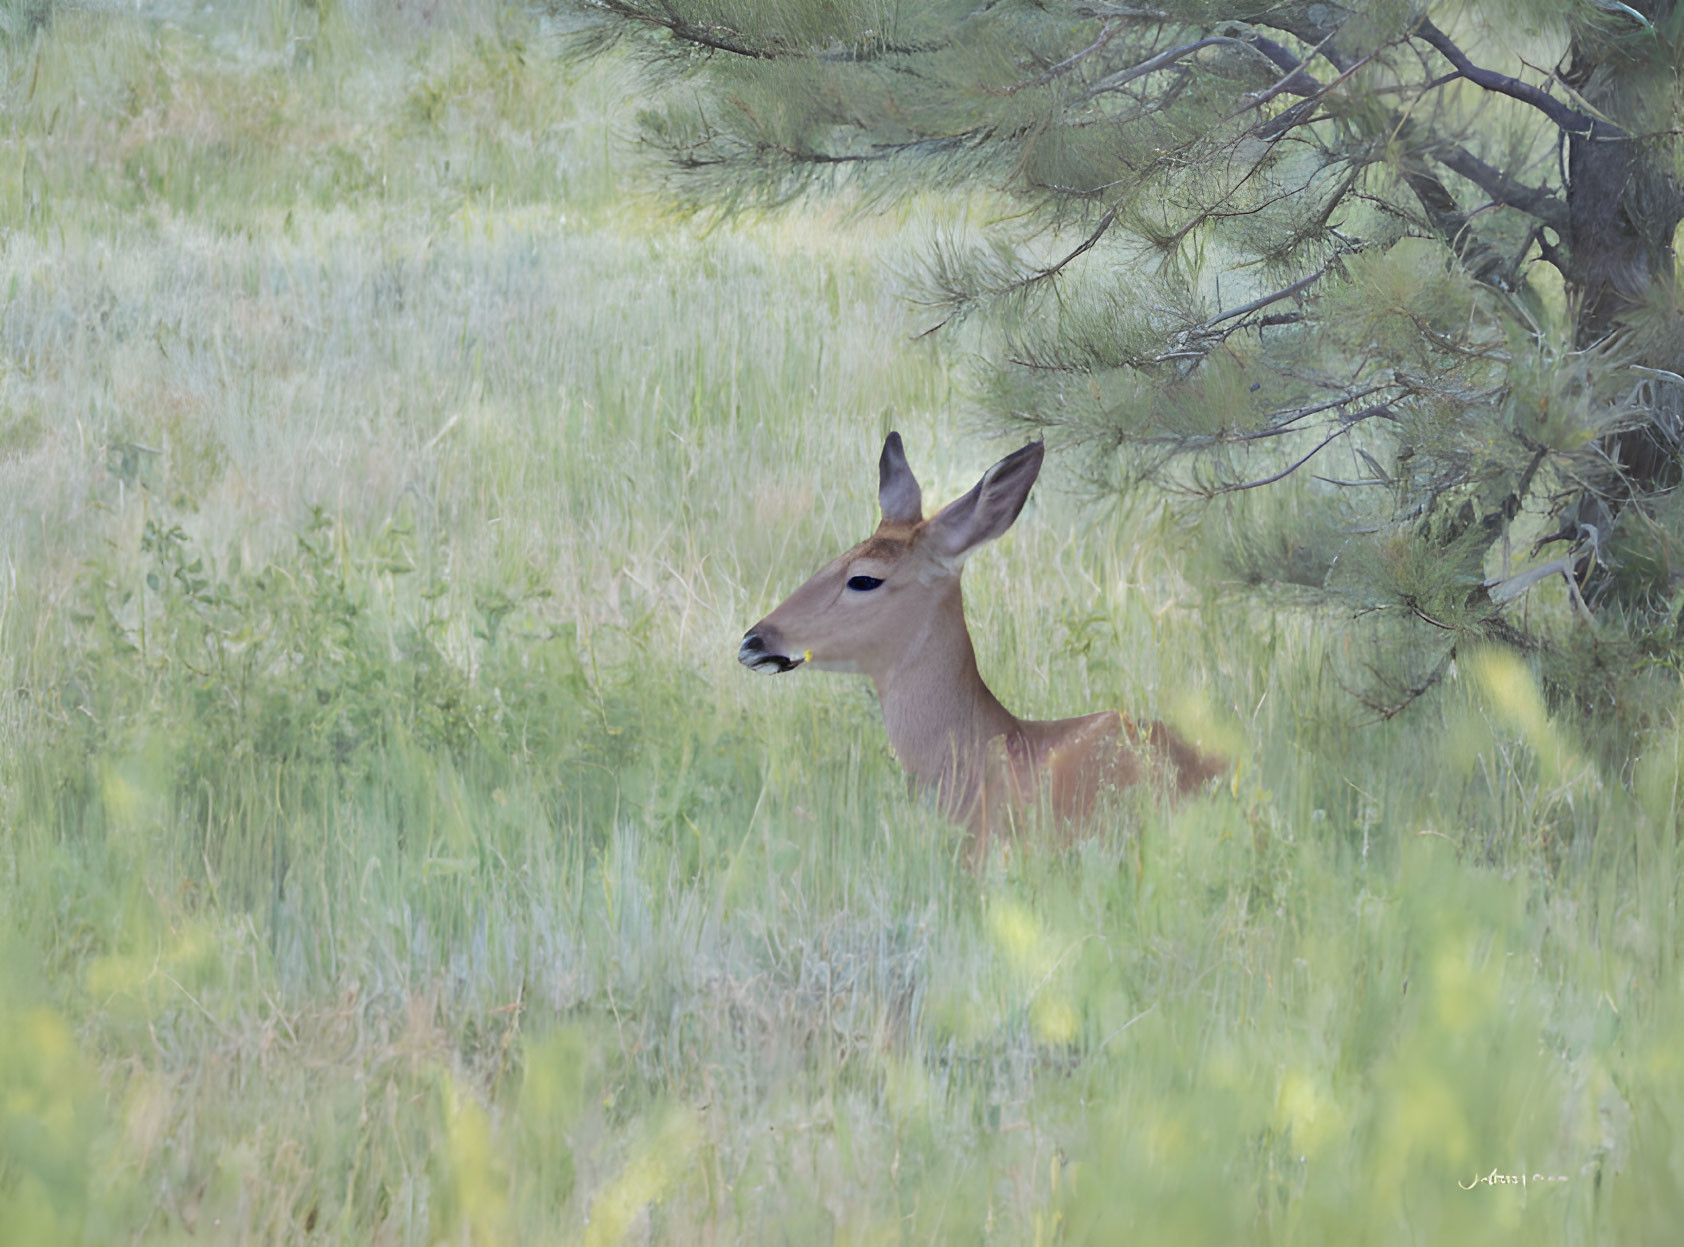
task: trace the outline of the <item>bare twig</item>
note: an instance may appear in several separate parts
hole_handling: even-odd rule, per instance
[[[1084,95],[1084,100],[1090,100],[1102,94],[1118,90],[1132,81],[1157,71],[1203,48],[1220,44],[1234,44],[1248,47],[1246,41],[1227,36],[1210,36],[1191,43],[1172,48],[1132,67],[1112,73],[1094,84]]]
[[[1094,230],[1071,252],[1052,266],[1040,270],[1020,284],[1025,286],[1033,282],[1054,276],[1066,266],[1093,247],[1117,219],[1117,209],[1114,207],[1107,210]]]
[[[1102,17],[1149,22],[1168,22],[1175,19],[1168,11],[1105,3],[1094,3],[1081,6],[1074,11],[1078,17]]]
[[[1267,477],[1250,481],[1212,486],[1199,492],[1206,497],[1213,497],[1220,494],[1244,491],[1275,483],[1292,474],[1334,441],[1348,433],[1355,423],[1336,429],[1302,457],[1279,472]]]
[[[1377,717],[1358,726],[1369,726],[1374,723],[1387,721],[1401,713],[1440,682],[1448,670],[1450,662],[1455,656],[1456,650],[1454,644],[1420,685],[1402,690],[1403,699],[1396,702],[1385,702],[1341,684],[1367,708],[1375,713]],[[1442,833],[1430,830],[1421,830],[1418,835],[1436,835],[1446,839],[1451,839]],[[1376,678],[1382,678],[1372,665],[1365,664]]]
[[[1249,101],[1247,109],[1258,108],[1283,92],[1304,96],[1318,95],[1326,90],[1320,81],[1303,69],[1303,60],[1295,57],[1280,44],[1260,36],[1255,36],[1248,41],[1254,49],[1267,58],[1286,74],[1275,83]],[[1323,41],[1309,52],[1312,58],[1333,35],[1329,34]]]
[[[1121,26],[1120,21],[1111,21],[1103,28],[1098,38],[1091,44],[1052,66],[1035,77],[1018,84],[998,90],[997,94],[1013,94],[1022,90],[1045,84],[1071,70],[1092,54],[1101,50],[1107,45]]]
[[[1104,1048],[1119,1035],[1158,1009],[1155,1001],[1152,1005],[1133,1016],[1102,1039],[1096,1047],[1096,1051]]]
[[[1204,322],[1192,332],[1197,333],[1210,330],[1222,322],[1255,311],[1296,294],[1316,282],[1329,270],[1325,267],[1274,293],[1263,296],[1239,307],[1225,312]]]
[[[1253,133],[1271,143],[1277,141],[1291,130],[1307,123],[1315,116],[1320,103],[1331,92],[1346,81],[1374,57],[1370,53],[1340,68],[1338,76],[1306,96],[1304,100],[1273,117],[1262,120],[1253,127]]]

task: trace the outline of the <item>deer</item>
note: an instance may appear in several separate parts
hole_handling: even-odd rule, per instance
[[[924,519],[921,487],[907,461],[899,433],[889,432],[879,459],[880,523],[873,534],[826,565],[743,635],[738,661],[755,672],[782,674],[799,668],[865,674],[874,686],[891,746],[915,788],[930,796],[941,813],[967,830],[973,863],[986,857],[992,839],[1015,830],[1029,807],[1040,806],[1065,836],[1087,824],[1103,793],[1153,779],[1183,796],[1226,769],[1224,760],[1205,754],[1159,721],[1140,726],[1114,709],[1050,722],[1019,719],[992,693],[980,673],[964,610],[960,576],[970,553],[1006,532],[1019,516],[1043,465],[1044,442],[1032,442],[995,463],[967,493]]]

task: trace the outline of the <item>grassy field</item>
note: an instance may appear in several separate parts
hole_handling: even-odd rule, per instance
[[[954,496],[1005,449],[968,426],[963,360],[926,341],[883,265],[938,221],[962,229],[962,205],[922,203],[864,218],[819,204],[711,230],[664,216],[631,138],[642,86],[626,65],[563,66],[541,21],[523,10],[430,3],[58,6],[4,6],[0,212],[0,1243],[703,1243],[1663,1243],[1684,1223],[1684,998],[1678,854],[1680,731],[1670,714],[1636,726],[1630,764],[1547,706],[1519,659],[1476,653],[1405,716],[1375,725],[1340,685],[1353,655],[1341,615],[1256,602],[1190,575],[1182,516],[1083,502],[1057,453],[1017,529],[971,561],[969,605],[985,673],[1019,714],[1053,716],[1110,706],[1172,718],[1237,758],[1231,783],[1174,809],[1142,802],[1064,855],[1027,847],[970,874],[958,832],[909,799],[864,682],[834,676],[752,677],[733,661],[741,630],[875,520],[875,452],[896,426],[932,500]]]

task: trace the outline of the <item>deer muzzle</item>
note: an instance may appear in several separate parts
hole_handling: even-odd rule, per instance
[[[738,651],[738,661],[756,672],[781,673],[789,671],[802,664],[805,656],[792,656],[781,653],[768,646],[766,639],[761,634],[752,631],[743,638]]]

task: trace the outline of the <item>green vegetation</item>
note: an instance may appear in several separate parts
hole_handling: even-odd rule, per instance
[[[1323,608],[1259,605],[1188,579],[1181,517],[1146,506],[1099,515],[1049,472],[1021,523],[970,567],[971,613],[986,673],[1015,710],[1048,716],[1111,705],[1171,719],[1237,758],[1231,784],[1174,809],[1142,803],[1065,855],[1024,847],[970,875],[955,831],[909,800],[864,685],[840,677],[753,678],[733,661],[740,630],[874,519],[875,456],[886,425],[900,427],[932,497],[952,496],[1001,450],[962,432],[970,398],[881,274],[881,258],[934,227],[962,232],[985,206],[921,199],[875,215],[844,201],[698,232],[637,191],[641,156],[612,137],[641,103],[617,61],[563,71],[543,23],[517,10],[272,2],[230,13],[16,4],[0,10],[0,282],[0,1242],[1525,1242],[1665,1242],[1684,1218],[1684,994],[1678,860],[1680,729],[1672,699],[1622,710],[1635,762],[1582,733],[1511,653],[1472,651],[1405,714],[1377,723],[1344,689],[1368,658]],[[1390,574],[1427,585],[1437,572],[1398,558]]]
[[[1311,589],[1362,608],[1383,631],[1360,675],[1360,697],[1389,717],[1490,642],[1550,652],[1540,668],[1549,692],[1593,706],[1672,696],[1684,605],[1670,551],[1684,543],[1676,501],[1684,442],[1684,312],[1675,257],[1683,226],[1684,5],[1674,0],[1434,0],[1281,0],[1241,5],[1182,0],[1135,4],[729,0],[541,0],[566,18],[578,52],[634,48],[653,87],[639,126],[678,201],[710,213],[846,190],[883,201],[930,188],[995,195],[1008,205],[970,231],[934,231],[901,262],[929,333],[983,332],[968,386],[995,426],[1045,433],[1116,491],[1169,490],[1206,519],[1199,545],[1232,576]],[[1529,609],[1528,587],[1568,576],[1585,609],[1565,633]]]

